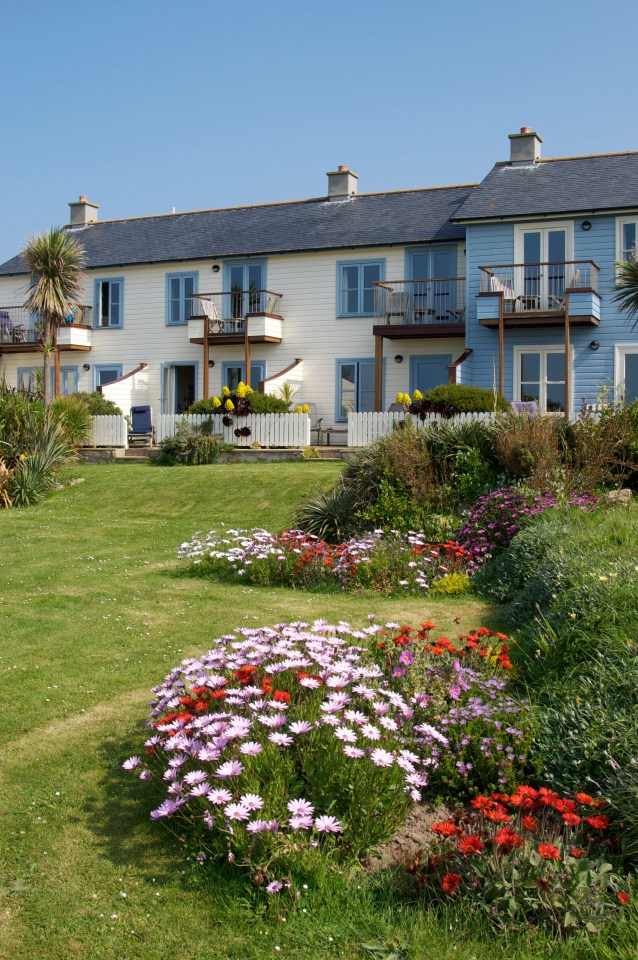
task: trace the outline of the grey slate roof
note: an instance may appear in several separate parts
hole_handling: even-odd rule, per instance
[[[575,212],[588,212],[638,207],[638,152],[543,160],[527,164],[497,164],[484,179],[471,193],[453,217],[458,221],[467,221],[480,219]]]
[[[319,199],[99,222],[71,231],[85,246],[88,268],[113,267],[137,264],[267,254],[438,241],[463,240],[464,228],[450,221],[453,213],[466,199],[473,186],[469,185],[362,195],[343,201]],[[22,258],[18,255],[0,266],[0,276],[25,273]]]

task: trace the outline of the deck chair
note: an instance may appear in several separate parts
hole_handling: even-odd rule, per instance
[[[208,334],[216,334],[224,332],[224,326],[219,316],[215,302],[211,300],[207,300],[203,298],[198,298],[201,305],[201,311],[208,323]]]
[[[0,342],[12,342],[12,336],[13,326],[8,311],[4,310],[0,310]]]
[[[402,291],[389,290],[386,294],[386,308],[385,312],[386,322],[389,324],[393,322],[393,318],[399,318],[400,322],[407,322],[409,307],[409,293]]]
[[[529,416],[535,416],[538,412],[538,406],[536,401],[511,401],[511,405],[512,409],[515,413],[522,414]]]
[[[310,410],[311,434],[311,443],[313,433],[317,436],[315,441],[317,445],[321,446],[324,438],[324,432],[322,425],[323,417],[317,418],[317,407],[316,403],[306,403]]]
[[[152,411],[149,405],[131,407],[130,412],[131,426],[128,435],[128,439],[129,445],[136,446],[152,446],[154,439],[154,430],[152,422]]]
[[[514,289],[512,279],[503,279],[493,275],[490,278],[490,288],[492,293],[502,293],[505,304],[505,309],[509,312],[514,312],[514,307],[517,298]]]

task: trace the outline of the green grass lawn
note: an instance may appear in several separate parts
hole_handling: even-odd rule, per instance
[[[290,524],[293,507],[304,494],[330,485],[338,474],[339,464],[238,464],[191,468],[113,466],[76,468],[86,482],[53,495],[45,504],[25,511],[0,511],[0,610],[3,622],[0,658],[0,958],[187,960],[224,960],[278,956],[305,960],[389,956],[393,943],[400,958],[556,958],[631,957],[624,925],[597,942],[553,947],[541,940],[498,940],[482,929],[463,930],[461,914],[445,924],[390,888],[351,871],[315,882],[285,920],[259,913],[244,885],[234,877],[211,874],[185,860],[179,842],[163,827],[147,820],[154,801],[148,786],[120,770],[122,761],[140,748],[151,687],[184,657],[204,651],[215,637],[238,626],[323,617],[361,623],[371,611],[381,618],[415,623],[429,616],[448,632],[494,623],[488,607],[473,598],[449,601],[367,595],[313,594],[283,589],[262,589],[183,576],[175,548],[194,532],[225,524],[279,529]],[[360,945],[382,946],[386,953],[373,954]]]

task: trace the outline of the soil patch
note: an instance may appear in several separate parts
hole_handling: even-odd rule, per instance
[[[363,866],[366,873],[371,876],[381,870],[397,868],[412,860],[418,850],[426,850],[435,838],[430,829],[433,823],[448,819],[451,814],[450,809],[443,805],[436,806],[425,804],[414,807],[403,824],[387,842],[375,848],[374,854],[367,858]]]

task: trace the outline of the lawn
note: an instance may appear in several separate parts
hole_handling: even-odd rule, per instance
[[[0,713],[0,957],[168,960],[225,960],[279,956],[305,960],[328,957],[390,957],[418,958],[633,957],[626,928],[618,927],[599,941],[556,947],[536,939],[496,940],[483,928],[463,929],[461,915],[444,924],[407,897],[401,900],[390,887],[350,872],[312,883],[301,905],[284,919],[258,913],[245,887],[232,876],[214,875],[184,859],[180,842],[147,817],[153,801],[147,787],[121,770],[121,761],[140,748],[151,687],[184,657],[209,649],[211,639],[238,626],[322,617],[360,623],[373,611],[381,618],[415,623],[429,616],[445,631],[495,624],[489,607],[474,599],[430,600],[426,598],[302,593],[287,589],[258,588],[185,576],[175,558],[177,546],[192,534],[221,524],[279,529],[290,524],[293,506],[307,493],[331,484],[339,472],[339,464],[312,463],[178,468],[131,465],[77,468],[85,482],[55,494],[43,505],[23,511],[0,511],[0,603],[4,627],[0,658],[4,709]]]

